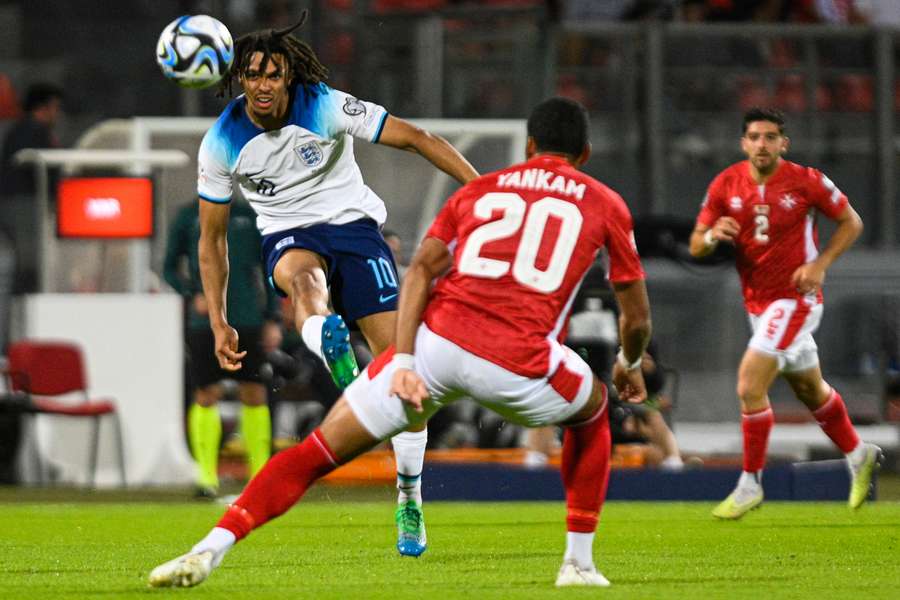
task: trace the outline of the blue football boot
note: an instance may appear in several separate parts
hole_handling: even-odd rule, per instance
[[[334,382],[339,389],[344,390],[359,374],[359,368],[350,341],[350,333],[342,317],[336,313],[327,316],[323,324],[321,337],[322,341],[322,352]]]
[[[427,549],[426,533],[422,509],[414,500],[410,500],[398,506],[395,515],[398,531],[397,549],[401,555],[406,556],[418,557]]]

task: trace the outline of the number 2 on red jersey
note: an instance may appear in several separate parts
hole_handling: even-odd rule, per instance
[[[508,192],[489,192],[474,202],[474,215],[482,219],[490,219],[494,211],[503,211],[502,218],[477,227],[468,237],[457,267],[459,272],[476,277],[492,279],[498,279],[510,271],[510,262],[480,256],[483,245],[489,242],[511,237],[521,230],[522,234],[512,264],[512,277],[523,285],[544,293],[554,292],[561,286],[581,230],[583,217],[579,209],[573,204],[550,196],[544,197],[529,206],[519,194]],[[560,220],[560,228],[546,270],[537,269],[536,262],[548,219],[552,216]]]

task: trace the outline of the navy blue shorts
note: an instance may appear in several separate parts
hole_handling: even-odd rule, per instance
[[[292,247],[311,251],[323,257],[327,266],[326,276],[330,290],[332,307],[352,326],[357,319],[380,312],[397,310],[398,284],[397,271],[391,251],[384,240],[376,222],[370,219],[363,219],[340,225],[323,224],[281,231],[263,237],[262,250],[266,265],[268,280],[278,294],[287,295],[274,284],[273,274],[275,266],[283,254]]]

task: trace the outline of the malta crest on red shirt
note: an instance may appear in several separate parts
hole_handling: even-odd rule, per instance
[[[784,193],[781,197],[779,201],[781,207],[786,210],[790,210],[794,208],[797,204],[797,200],[793,195],[789,193]]]

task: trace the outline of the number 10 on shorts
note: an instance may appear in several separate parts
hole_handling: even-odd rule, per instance
[[[383,256],[376,259],[367,259],[367,262],[372,270],[380,291],[386,287],[396,289],[397,285],[397,281],[391,265]]]

